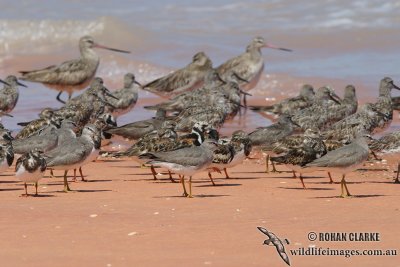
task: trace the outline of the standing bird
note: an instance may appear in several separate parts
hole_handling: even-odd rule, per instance
[[[333,89],[328,86],[325,86],[318,89],[316,93],[314,103],[309,107],[301,110],[297,112],[293,115],[292,120],[298,124],[304,131],[311,128],[318,128],[318,124],[319,125],[324,123],[319,123],[320,119],[322,122],[327,121],[332,112],[331,110],[341,106],[341,100],[339,96],[337,96]]]
[[[128,139],[136,140],[149,133],[155,130],[160,129],[166,119],[166,110],[159,109],[156,113],[155,117],[145,120],[133,122],[128,124],[106,130],[106,133],[121,136]]]
[[[48,167],[55,170],[64,170],[64,192],[71,191],[68,184],[67,177],[68,170],[77,169],[87,162],[86,160],[91,154],[94,149],[95,143],[94,139],[97,135],[98,131],[94,125],[86,125],[82,131],[82,135],[74,139],[71,139],[63,145],[59,146],[45,154],[45,157]]]
[[[324,143],[318,130],[307,129],[303,136],[290,136],[281,141],[275,144],[280,143],[280,148],[276,147],[275,151],[280,150],[287,149],[287,154],[274,157],[271,157],[271,162],[283,163],[290,169],[294,172],[292,173],[299,172],[300,180],[304,189],[307,189],[304,183],[302,174],[315,171],[311,168],[304,168],[305,165],[319,158],[327,153],[327,149]],[[288,145],[290,140],[292,141],[292,146],[286,148],[283,146]],[[293,145],[294,143],[303,140],[299,145]]]
[[[24,196],[26,197],[29,196],[27,192],[27,183],[35,183],[35,196],[38,196],[38,192],[37,190],[38,186],[38,182],[43,176],[45,172],[46,168],[46,162],[42,155],[40,151],[36,150],[32,150],[18,158],[15,169],[16,173],[15,176],[24,182],[25,192]]]
[[[391,133],[390,133],[383,136],[377,140],[373,140],[369,145],[370,150],[373,152],[374,156],[378,156],[389,155],[396,156],[398,157],[400,150],[400,131],[396,131]],[[400,162],[398,162],[397,170],[397,174],[395,179],[394,182],[396,183],[400,183],[399,177],[400,167]]]
[[[130,73],[126,73],[124,77],[124,87],[111,93],[115,98],[110,97],[106,97],[107,102],[108,102],[116,108],[109,108],[109,111],[112,112],[113,116],[116,118],[129,112],[133,109],[138,99],[138,89],[142,86],[135,78],[134,74]]]
[[[43,69],[30,71],[19,71],[22,75],[21,79],[33,82],[39,82],[52,89],[59,91],[56,99],[62,103],[66,102],[60,99],[62,92],[66,91],[68,94],[70,99],[74,90],[81,90],[87,87],[94,76],[97,70],[100,61],[98,56],[94,50],[94,48],[101,48],[117,52],[128,53],[131,52],[112,48],[97,44],[94,40],[92,36],[83,36],[79,41],[80,58],[72,60],[66,61],[57,66],[53,65]]]
[[[19,85],[25,87],[27,86],[19,82],[15,76],[11,75],[5,79],[5,81],[0,80],[0,82],[4,83],[4,87],[0,91],[0,117],[11,112],[15,107],[17,103],[19,96],[18,84]]]
[[[325,170],[329,172],[338,173],[342,175],[341,186],[341,197],[350,197],[351,195],[347,187],[345,178],[346,174],[355,170],[362,166],[363,162],[368,159],[369,153],[368,142],[367,144],[366,137],[368,136],[359,134],[350,144],[329,152],[323,156],[307,164],[306,167],[311,167],[320,170]]]
[[[212,140],[207,140],[199,146],[187,147],[171,151],[163,152],[146,153],[142,154],[139,158],[146,159],[151,159],[146,163],[153,165],[157,165],[166,168],[175,173],[179,174],[184,191],[183,196],[191,198],[193,197],[192,192],[192,176],[197,173],[205,169],[212,163],[213,159],[213,152],[216,148],[216,143]],[[189,193],[187,193],[185,185],[184,177],[185,175],[189,176]]]
[[[299,95],[295,97],[287,98],[275,104],[268,106],[250,106],[250,109],[254,111],[267,118],[270,118],[270,115],[275,114],[279,115],[284,113],[289,114],[293,114],[299,110],[306,108],[312,105],[314,101],[315,92],[311,85],[305,84],[301,89]]]
[[[258,82],[264,68],[264,61],[262,57],[261,48],[270,48],[277,49],[289,52],[293,50],[277,47],[266,43],[263,37],[255,37],[250,44],[246,47],[246,52],[238,56],[228,60],[217,68],[218,73],[223,80],[226,80],[226,76],[231,74],[233,72],[237,74],[241,78],[249,83],[243,82],[239,85],[243,85],[242,89],[248,91],[255,87]]]
[[[258,148],[262,146],[266,146],[274,143],[292,134],[294,131],[295,126],[299,126],[292,119],[291,115],[283,114],[276,123],[266,127],[261,127],[250,133],[248,136],[251,140],[252,146]],[[269,172],[269,167],[268,163],[270,155],[268,154],[266,158],[266,172]],[[272,172],[276,172],[274,163],[272,163],[273,168]]]
[[[2,139],[0,139],[0,173],[2,173],[6,171],[12,164],[14,160],[14,154],[12,144],[10,140]]]
[[[204,52],[199,52],[194,55],[192,62],[185,67],[181,69],[175,71],[163,77],[157,79],[143,86],[144,90],[151,92],[162,97],[168,98],[173,97],[177,95],[186,91],[190,91],[200,87],[204,84],[204,80],[207,75],[212,69],[212,62]]]

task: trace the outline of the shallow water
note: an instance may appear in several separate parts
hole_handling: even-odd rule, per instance
[[[373,99],[377,94],[378,81],[385,76],[390,76],[397,82],[400,78],[397,68],[400,56],[397,50],[400,37],[398,33],[400,26],[399,19],[400,1],[323,1],[315,2],[289,0],[275,1],[217,1],[184,0],[166,1],[121,1],[39,1],[27,0],[20,3],[0,0],[2,15],[0,21],[0,78],[10,74],[17,74],[17,70],[28,70],[47,66],[78,56],[77,41],[82,35],[91,34],[101,43],[114,47],[131,50],[129,55],[98,51],[102,59],[98,72],[111,90],[121,86],[124,73],[128,71],[135,73],[139,81],[146,82],[187,64],[196,52],[205,51],[217,66],[225,60],[242,52],[251,39],[257,35],[264,36],[270,43],[293,49],[293,54],[269,49],[263,52],[266,63],[265,73],[257,87],[252,92],[251,102],[266,98],[276,99],[295,94],[302,83],[310,83],[317,87],[327,84],[332,85],[340,94],[347,83],[355,84],[361,102]],[[13,113],[15,118],[3,118],[4,125],[17,130],[16,122],[33,118],[43,106],[59,107],[55,100],[56,92],[37,84],[28,83],[29,89],[22,88],[19,102]],[[133,112],[121,118],[119,124],[145,118],[153,114],[143,110],[141,102]],[[246,128],[269,124],[266,120],[249,111],[245,116]],[[228,124],[228,128],[243,126],[238,120]],[[151,94],[141,91],[140,98],[155,98]]]

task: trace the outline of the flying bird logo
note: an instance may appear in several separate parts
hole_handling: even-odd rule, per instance
[[[263,245],[274,246],[275,246],[276,249],[279,255],[286,264],[290,266],[290,261],[285,249],[284,245],[280,238],[277,237],[274,233],[270,232],[266,229],[262,227],[257,227],[259,231],[260,231],[269,237],[267,238],[269,239],[264,240]],[[284,240],[286,244],[289,244],[289,240],[285,239]]]

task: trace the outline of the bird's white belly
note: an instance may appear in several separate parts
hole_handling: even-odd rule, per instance
[[[34,183],[38,182],[43,176],[43,172],[40,171],[40,168],[39,168],[35,171],[31,173],[29,172],[21,165],[19,169],[17,171],[15,175],[15,176],[23,182],[27,182]]]

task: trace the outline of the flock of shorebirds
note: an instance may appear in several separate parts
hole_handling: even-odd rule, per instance
[[[53,177],[53,170],[64,170],[64,192],[70,191],[67,175],[73,169],[75,181],[77,169],[84,181],[82,167],[98,157],[129,157],[143,165],[150,166],[153,176],[157,180],[156,166],[169,170],[171,182],[176,182],[171,173],[178,174],[183,188],[183,196],[192,197],[191,179],[194,174],[206,170],[213,185],[212,172],[224,172],[229,179],[228,169],[242,163],[252,151],[261,151],[266,154],[266,171],[277,172],[275,164],[283,164],[293,171],[294,178],[298,174],[304,188],[303,174],[315,171],[326,170],[332,184],[331,173],[341,174],[341,197],[350,197],[345,178],[346,174],[359,168],[371,155],[378,160],[381,155],[400,153],[400,131],[393,132],[375,140],[370,136],[389,127],[400,99],[391,97],[391,89],[399,89],[388,76],[382,79],[379,86],[379,95],[375,103],[367,103],[358,108],[355,86],[347,85],[343,98],[338,97],[330,86],[325,86],[316,90],[310,85],[304,85],[297,97],[289,98],[270,106],[249,106],[252,110],[268,117],[274,123],[267,127],[261,127],[250,133],[240,130],[233,132],[231,137],[220,137],[218,131],[226,121],[241,113],[241,108],[247,108],[246,97],[247,91],[255,87],[265,67],[261,49],[266,47],[287,51],[291,50],[267,44],[262,37],[254,38],[243,53],[214,68],[212,62],[204,52],[198,52],[187,66],[146,84],[140,84],[132,72],[124,75],[124,88],[110,92],[105,86],[101,78],[95,76],[99,63],[99,58],[94,49],[99,48],[126,53],[130,52],[98,45],[91,36],[84,36],[79,40],[80,58],[38,70],[21,72],[20,80],[41,83],[58,91],[57,100],[65,104],[59,109],[44,108],[40,113],[38,119],[18,124],[23,127],[14,137],[0,122],[0,173],[6,171],[13,163],[15,154],[20,155],[15,164],[15,176],[23,182],[25,187],[24,196],[28,196],[27,183],[33,183],[37,189],[39,180],[48,168]],[[116,125],[116,118],[132,110],[137,102],[139,88],[169,99],[157,105],[145,107],[156,112],[154,117],[120,126]],[[2,81],[4,88],[0,90],[0,116],[10,116],[17,103],[19,94],[18,87],[24,85],[11,75]],[[125,151],[101,151],[102,139],[110,139],[114,134],[133,141],[132,146]],[[81,95],[71,98],[73,91],[87,88]],[[61,100],[62,91],[69,94],[68,100]],[[395,182],[399,184],[399,165]],[[186,189],[185,176],[189,178]]]

